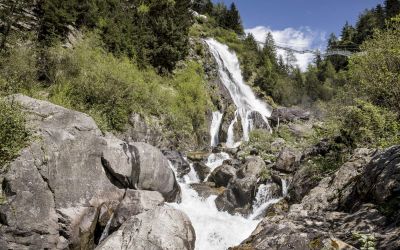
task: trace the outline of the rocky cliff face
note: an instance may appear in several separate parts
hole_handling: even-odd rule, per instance
[[[290,204],[287,210],[278,209],[283,204],[276,204],[270,211],[250,237],[239,246],[232,249],[361,249],[396,249],[400,249],[399,207],[399,191],[400,185],[399,181],[400,165],[400,146],[396,146],[379,153],[373,150],[361,149],[357,150],[350,160],[346,163],[334,174],[321,180],[317,186],[308,191],[298,204]],[[308,184],[304,181],[303,184],[293,183],[292,188]]]
[[[151,215],[167,212],[183,219],[174,221],[175,228],[182,228],[186,233],[180,235],[186,249],[193,249],[194,236],[190,224],[185,217],[167,207],[156,209],[156,207],[164,207],[163,201],[175,202],[180,200],[180,188],[176,181],[174,173],[168,164],[167,160],[159,150],[145,143],[127,143],[116,138],[111,134],[103,135],[94,122],[92,118],[84,114],[66,109],[44,101],[37,100],[21,95],[10,96],[8,101],[19,102],[28,115],[28,123],[34,134],[31,145],[22,151],[20,156],[0,172],[1,192],[5,199],[4,203],[0,205],[0,249],[7,249],[92,249],[100,240],[101,235],[117,209],[116,217],[119,223],[114,223],[113,230],[117,230],[120,225],[124,225],[126,220],[143,212],[152,210]],[[126,201],[133,189],[140,193],[134,197],[141,197],[140,190],[154,191],[156,195],[155,201],[149,205],[143,200],[135,198],[133,204]],[[123,206],[133,206],[138,209],[123,210]],[[147,246],[153,243],[149,241],[141,244]],[[173,244],[167,242],[170,238],[166,238],[164,244]]]

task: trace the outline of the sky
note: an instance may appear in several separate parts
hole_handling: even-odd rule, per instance
[[[284,45],[300,50],[307,49],[325,49],[328,36],[332,32],[339,36],[342,28],[347,20],[350,24],[355,24],[359,15],[363,10],[374,7],[378,4],[382,4],[384,0],[337,0],[333,1],[325,0],[213,0],[213,2],[225,2],[228,6],[234,1],[241,13],[242,21],[247,33],[253,33],[257,40],[263,41],[267,32],[271,32],[277,44]],[[314,57],[312,54],[296,54],[297,64],[304,70]],[[284,55],[284,51],[278,50],[278,54]]]

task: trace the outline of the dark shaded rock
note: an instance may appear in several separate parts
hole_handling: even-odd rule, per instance
[[[253,125],[255,129],[263,129],[269,131],[270,131],[270,126],[268,120],[266,122],[263,118],[260,113],[259,113],[255,111],[250,114],[250,119],[254,120],[253,121]]]
[[[210,169],[205,163],[201,162],[194,162],[193,165],[193,167],[197,174],[201,182],[205,180],[206,178],[210,173]]]
[[[190,165],[184,158],[183,154],[177,151],[165,150],[162,151],[162,152],[167,159],[169,160],[176,170],[178,174],[177,178],[181,178],[186,175],[190,172]]]
[[[187,154],[187,158],[192,161],[197,162],[206,161],[210,154],[209,152],[204,152],[198,151],[200,152],[188,152]]]
[[[181,197],[181,192],[180,187],[176,181],[174,172],[170,167],[167,158],[157,148],[145,143],[138,142],[130,144],[129,145],[135,153],[135,163],[133,164],[132,177],[132,182],[137,189],[144,190],[157,191],[161,193],[167,202],[179,201]]]
[[[151,210],[150,210],[132,217],[127,221],[115,232],[105,239],[106,240],[95,249],[102,250],[119,249],[136,250],[159,249],[172,249],[193,250],[195,246],[195,233],[192,225],[188,217],[182,212],[167,206],[161,206]]]
[[[221,194],[225,189],[224,187],[216,188],[214,183],[207,182],[205,183],[196,183],[190,184],[191,188],[195,190],[198,194],[201,197],[205,199],[213,195],[217,196]]]
[[[394,146],[375,156],[365,168],[362,175],[358,180],[353,190],[348,196],[344,206],[347,210],[356,208],[362,203],[367,202],[376,204],[382,207],[390,216],[395,217],[391,219],[400,219],[400,215],[399,211],[400,207],[400,146]]]
[[[218,196],[215,201],[216,206],[219,211],[226,211],[230,213],[231,214],[235,214],[236,212],[235,210],[240,207],[240,205],[238,199],[235,194],[234,194],[232,189],[226,189],[223,193]]]
[[[214,182],[217,187],[222,187],[220,186],[226,187],[232,178],[234,178],[236,173],[236,169],[233,167],[229,165],[223,164],[215,169],[211,174],[209,178],[210,181]]]
[[[284,148],[279,154],[276,162],[274,166],[274,169],[287,173],[291,173],[295,171],[298,166],[299,166],[301,157],[301,153],[293,149],[289,148]]]
[[[288,108],[283,107],[275,109],[274,109],[271,115],[270,119],[272,123],[273,126],[275,126],[279,123],[287,123],[299,120],[309,120],[311,115],[310,112],[303,110],[299,108]]]
[[[112,232],[119,228],[123,223],[133,216],[134,216],[146,211],[155,209],[157,206],[161,206],[164,202],[164,199],[160,193],[153,191],[145,191],[131,190],[127,190],[126,194],[123,200],[119,204],[114,213],[111,223],[110,231]]]

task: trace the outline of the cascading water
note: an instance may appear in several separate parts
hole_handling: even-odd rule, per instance
[[[184,212],[189,216],[196,233],[196,250],[207,250],[211,249],[216,250],[224,250],[236,245],[240,244],[242,240],[249,236],[260,221],[245,218],[239,215],[232,215],[226,212],[218,211],[214,200],[218,197],[214,195],[205,199],[199,196],[197,192],[191,188],[190,184],[200,182],[192,171],[180,181],[180,183],[182,194],[182,202],[178,204],[176,203],[170,205]],[[213,154],[208,158],[207,165],[212,169],[221,165],[224,159],[230,158],[226,153],[220,153],[218,154]]]
[[[249,86],[245,84],[241,72],[238,58],[235,53],[231,52],[227,46],[218,42],[213,39],[206,39],[206,40],[211,52],[216,60],[218,65],[220,78],[224,85],[228,90],[237,108],[234,119],[237,121],[238,115],[240,118],[243,131],[243,135],[242,140],[247,141],[249,138],[249,133],[252,128],[252,120],[250,117],[253,112],[258,112],[265,123],[269,126],[268,119],[271,115],[272,110],[268,105],[256,98],[255,95]],[[231,133],[231,137],[228,136],[228,143],[230,147],[234,145],[233,126],[235,122],[231,123],[232,128]]]
[[[218,111],[212,113],[213,118],[212,121],[210,130],[211,140],[211,146],[214,147],[218,145],[219,141],[219,132],[223,116],[223,114]]]
[[[253,214],[246,218],[240,215],[232,215],[226,212],[218,211],[215,202],[217,196],[213,195],[205,199],[199,196],[197,192],[191,188],[191,184],[200,182],[198,177],[192,165],[190,165],[190,172],[178,181],[181,187],[182,193],[182,202],[171,204],[174,207],[183,211],[189,216],[196,233],[196,250],[224,250],[241,243],[244,239],[250,235],[260,221],[258,218],[268,206],[279,201],[279,199],[272,199],[268,185],[261,185],[258,190],[256,198],[253,205]],[[237,108],[235,115],[228,129],[227,142],[227,147],[236,147],[240,144],[241,140],[248,140],[253,124],[251,117],[252,112],[258,112],[261,116],[265,123],[269,126],[267,118],[271,115],[271,110],[267,105],[256,98],[250,87],[244,83],[241,73],[238,58],[234,53],[230,52],[227,46],[219,43],[212,39],[207,39],[206,41],[219,66],[219,74],[223,83],[228,90]],[[210,129],[211,141],[211,146],[214,147],[218,145],[219,141],[218,135],[222,120],[223,115],[218,111],[213,113],[213,118]],[[222,152],[209,155],[206,165],[210,168],[210,172],[222,165],[224,161],[230,158],[229,154]],[[234,133],[234,126],[240,120],[243,131],[243,138],[236,140]]]

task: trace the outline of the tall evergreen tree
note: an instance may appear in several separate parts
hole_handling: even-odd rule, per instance
[[[385,0],[385,8],[386,16],[387,18],[391,18],[394,17],[400,13],[400,0]]]
[[[229,10],[228,10],[226,18],[227,26],[227,28],[231,29],[237,33],[238,34],[244,34],[244,32],[242,23],[241,19],[240,14],[235,4],[236,3],[232,3]]]

